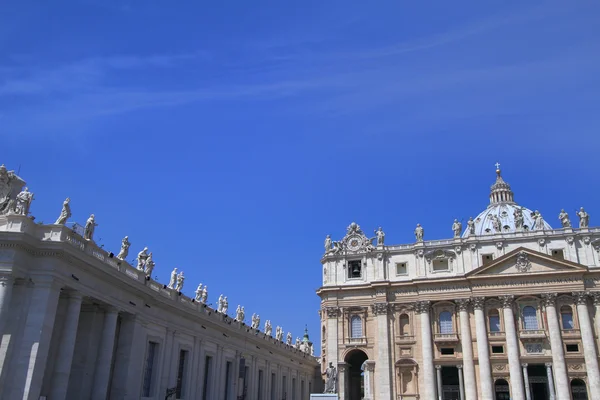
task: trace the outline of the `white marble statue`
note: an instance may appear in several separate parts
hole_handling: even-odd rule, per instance
[[[195,301],[197,302],[201,302],[202,294],[202,283],[200,283],[197,288],[195,292]]]
[[[545,229],[544,224],[544,220],[541,214],[537,209],[532,216],[535,221],[535,230],[543,230]]]
[[[22,191],[17,195],[16,200],[15,213],[19,215],[28,216],[29,212],[30,205],[34,198],[34,194],[30,192],[26,186],[23,191]]]
[[[563,228],[571,227],[571,223],[569,218],[568,213],[566,213],[564,209],[561,209],[561,211],[558,216],[558,220],[559,219],[561,223]]]
[[[515,223],[515,227],[517,231],[521,231],[524,227],[524,219],[522,209],[517,207],[513,212],[514,219]]]
[[[185,279],[183,271],[178,274],[176,280],[177,278],[176,288],[175,288],[177,292],[181,292],[183,288],[184,283],[184,279]]]
[[[217,312],[221,313],[222,311],[223,305],[223,301],[224,297],[223,294],[221,294],[218,299],[217,310]]]
[[[138,253],[137,258],[137,269],[140,270],[144,270],[149,254],[147,253],[148,249],[146,246],[143,250]]]
[[[84,239],[89,241],[93,240],[93,237],[95,229],[98,225],[95,221],[95,217],[94,214],[91,214],[86,223],[84,230]]]
[[[121,248],[119,254],[118,252],[117,258],[121,260],[125,260],[128,255],[130,245],[131,245],[128,239],[128,236],[125,236],[122,240]]]
[[[311,343],[311,345],[309,345],[309,351],[311,356],[314,356],[314,347]]]
[[[3,163],[0,167],[0,215],[4,215],[9,213],[14,210],[14,201],[11,197],[12,188],[12,184],[15,178],[15,173],[7,170]]]
[[[170,277],[170,281],[167,287],[171,289],[174,289],[177,283],[177,280],[178,272],[177,268],[174,268],[172,272]]]
[[[227,314],[228,312],[228,299],[226,295],[223,299],[222,312],[223,314]]]
[[[270,336],[272,335],[272,327],[271,322],[270,320],[266,320],[264,329],[265,335]]]
[[[417,242],[422,242],[424,237],[424,231],[423,227],[419,224],[418,223],[414,232],[416,239]]]
[[[155,262],[153,260],[153,254],[154,253],[150,252],[145,262],[145,266],[143,268],[144,272],[147,277],[151,277],[151,275],[155,266]]]
[[[283,341],[283,329],[279,326],[276,327],[276,332],[275,337],[277,341]]]
[[[326,379],[324,393],[337,393],[337,371],[336,367],[334,367],[332,362],[330,362],[324,374]]]
[[[452,225],[452,230],[454,234],[454,238],[459,238],[461,234],[462,228],[462,223],[457,220],[459,219],[455,219]]]
[[[379,227],[378,229],[373,232],[376,234],[377,241],[377,245],[384,245],[385,235],[384,230],[383,232],[382,227]]]
[[[205,285],[203,289],[202,290],[201,302],[202,304],[206,304],[208,296],[207,286]]]
[[[297,337],[295,342],[295,346],[293,346],[297,349],[300,349],[301,345],[301,341],[299,337]]]
[[[489,218],[490,218],[492,222],[492,226],[494,230],[494,232],[501,232],[501,222],[498,216],[497,215],[489,214]]]
[[[589,227],[589,214],[585,211],[583,207],[581,207],[577,214],[579,218],[579,228],[585,228]]]
[[[332,240],[330,235],[327,235],[324,243],[325,251],[326,254],[330,252],[332,249]]]
[[[260,316],[257,314],[253,314],[252,317],[252,323],[251,327],[254,329],[259,329],[260,323]]]
[[[64,225],[71,216],[70,202],[70,198],[67,197],[63,203],[62,209],[60,214],[55,223],[55,224],[60,225]]]
[[[474,235],[475,233],[475,222],[471,216],[467,222],[468,232],[469,235]]]
[[[236,310],[236,316],[235,320],[236,320],[239,322],[244,322],[245,317],[245,313],[244,308],[239,305],[238,306]]]
[[[288,332],[287,336],[286,337],[286,344],[288,345],[292,345],[292,342],[293,338],[291,332]]]

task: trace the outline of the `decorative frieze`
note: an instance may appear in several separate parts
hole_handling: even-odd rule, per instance
[[[387,315],[389,307],[389,304],[386,302],[378,302],[380,303],[375,303],[371,305],[373,314],[378,315]]]

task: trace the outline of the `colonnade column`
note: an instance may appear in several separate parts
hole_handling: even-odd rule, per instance
[[[68,295],[67,306],[64,323],[56,357],[56,364],[53,372],[52,379],[51,389],[49,397],[54,400],[61,400],[66,398],[69,384],[69,380],[77,332],[82,300],[82,294],[75,291],[64,291]]]
[[[508,354],[509,367],[510,383],[513,400],[525,400],[524,383],[520,365],[519,346],[513,310],[514,299],[514,295],[505,295],[499,297],[503,304],[503,313],[506,332],[507,356]]]
[[[422,399],[427,400],[434,400],[436,397],[436,381],[434,372],[433,355],[433,344],[431,328],[430,313],[430,301],[420,301],[416,303],[416,312],[420,315],[421,335],[423,366],[423,377],[424,387]]]
[[[102,333],[94,377],[92,393],[92,400],[105,400],[108,393],[108,386],[110,378],[110,372],[113,355],[113,351],[115,340],[118,311],[115,307],[110,306],[105,311]]]
[[[0,278],[0,342],[3,336],[5,323],[8,318],[8,314],[9,310],[10,302],[12,295],[12,291],[14,283],[14,278],[10,275],[2,275]]]
[[[523,363],[521,364],[523,373],[525,388],[526,400],[531,400],[530,383],[529,385],[528,371],[527,369],[528,365],[527,363]]]
[[[442,393],[443,395],[442,388],[442,370],[441,372],[442,366],[440,365],[435,365],[436,373],[437,390],[437,394],[438,400],[442,400]]]
[[[550,344],[555,378],[556,380],[556,390],[559,400],[570,400],[570,388],[565,359],[563,345],[557,313],[555,304],[557,295],[552,293],[542,295],[546,310],[546,314],[550,339]]]
[[[459,388],[460,400],[465,400],[465,390],[463,374],[463,365],[457,365],[458,374],[459,382]]]
[[[469,318],[469,299],[458,299],[457,302],[459,310],[460,321],[461,341],[463,359],[464,393],[466,400],[477,400],[477,392],[475,374],[471,328]]]
[[[377,322],[377,363],[378,367],[375,371],[376,393],[377,398],[383,400],[392,398],[391,378],[392,368],[390,368],[390,359],[389,330],[388,312],[389,307],[387,302],[380,302],[372,304],[372,310]]]
[[[552,363],[545,363],[547,375],[548,384],[549,392],[549,400],[556,400],[554,383],[553,378],[552,367]]]
[[[576,306],[583,347],[591,398],[600,398],[600,372],[598,362],[598,357],[595,344],[594,334],[589,315],[587,297],[588,293],[582,292],[574,292],[573,295],[576,301],[577,306]]]
[[[477,297],[472,299],[474,310],[476,329],[476,338],[478,353],[479,373],[481,389],[481,400],[494,400],[493,389],[493,384],[490,360],[489,348],[487,332],[487,326],[484,311],[485,297]]]

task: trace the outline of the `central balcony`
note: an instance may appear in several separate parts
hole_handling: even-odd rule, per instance
[[[365,337],[353,337],[351,338],[346,338],[346,346],[365,346],[367,343],[367,338]]]
[[[546,334],[544,330],[536,329],[524,329],[520,330],[520,337],[522,340],[537,339],[541,339],[546,338]]]
[[[458,341],[458,337],[456,333],[435,333],[434,338],[434,342],[437,343],[457,343]]]

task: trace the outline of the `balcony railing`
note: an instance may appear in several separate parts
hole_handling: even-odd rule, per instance
[[[447,343],[458,342],[458,337],[456,333],[435,333],[434,338],[434,342],[439,343]]]
[[[415,336],[413,335],[398,335],[400,336],[396,336],[396,340],[400,342],[414,342],[415,340]]]
[[[367,338],[365,337],[352,337],[346,339],[346,345],[356,346],[361,345],[366,345],[367,343]]]
[[[489,337],[492,338],[504,338],[505,336],[505,332],[503,331],[490,331],[489,333]]]
[[[580,335],[580,330],[578,329],[563,329],[562,332],[562,336],[571,337],[579,337]]]
[[[521,339],[534,339],[545,338],[546,336],[545,332],[544,330],[536,329],[524,329],[520,330],[520,335]]]

